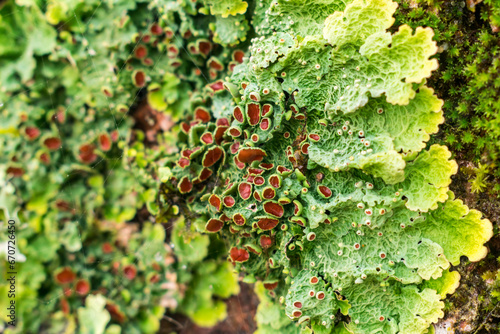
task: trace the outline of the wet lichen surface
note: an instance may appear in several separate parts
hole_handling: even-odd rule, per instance
[[[249,7],[246,13],[255,32],[244,57],[232,55],[236,63],[225,76],[208,85],[206,99],[193,103],[192,115],[180,124],[179,141],[180,153],[165,170],[172,188],[165,184],[166,199],[177,191],[188,199],[181,205],[198,214],[191,222],[201,230],[219,235],[228,247],[228,257],[247,282],[262,281],[261,302],[278,311],[279,318],[272,320],[258,312],[261,333],[282,328],[297,332],[297,327],[283,317],[283,312],[305,331],[367,333],[424,333],[448,311],[447,320],[452,316],[451,305],[441,301],[456,289],[460,276],[450,265],[459,266],[461,256],[477,262],[488,253],[483,244],[492,237],[491,223],[474,210],[470,210],[450,192],[451,177],[459,171],[446,146],[427,142],[443,121],[443,102],[425,82],[437,68],[435,56],[439,46],[433,40],[433,29],[401,25],[391,28],[397,5],[389,1],[311,2],[307,4],[263,1]],[[399,24],[418,6],[406,4],[396,15]],[[459,269],[466,280],[470,278],[465,269]]]

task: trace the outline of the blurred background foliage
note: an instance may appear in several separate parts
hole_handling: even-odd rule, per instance
[[[29,0],[0,2],[0,159],[0,209],[2,254],[7,248],[6,219],[16,220],[17,266],[17,328],[8,327],[6,313],[2,312],[0,331],[7,333],[156,333],[166,309],[183,313],[201,326],[211,326],[226,317],[226,305],[222,300],[239,292],[239,286],[230,264],[219,258],[222,245],[192,229],[189,239],[179,236],[179,229],[187,230],[177,208],[171,207],[171,212],[161,212],[158,192],[160,159],[175,149],[176,116],[189,106],[188,96],[196,85],[203,86],[205,79],[198,77],[189,84],[182,78],[192,76],[192,65],[183,66],[176,44],[189,29],[183,17],[195,9],[193,2],[112,0],[104,1]],[[0,288],[2,296],[7,296],[8,285],[2,281]],[[0,305],[4,311],[9,300],[2,297]],[[5,275],[7,262],[1,261],[0,270]]]

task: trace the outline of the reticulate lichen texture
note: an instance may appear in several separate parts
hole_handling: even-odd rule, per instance
[[[445,296],[456,289],[460,276],[448,268],[459,263],[461,255],[477,262],[487,254],[484,244],[492,235],[492,225],[477,211],[468,209],[449,189],[452,175],[457,172],[457,166],[446,146],[426,144],[443,120],[442,102],[424,82],[439,65],[432,57],[437,51],[431,28],[392,27],[397,4],[389,0],[289,0],[259,1],[247,4],[230,0],[209,5],[211,14],[224,21],[239,19],[237,25],[223,26],[234,31],[235,40],[246,40],[237,34],[250,28],[246,50],[233,53],[231,66],[214,60],[231,57],[222,49],[211,49],[215,71],[228,71],[207,86],[204,98],[192,99],[192,112],[179,127],[179,154],[170,165],[169,178],[163,186],[166,198],[177,192],[185,198],[184,206],[194,213],[206,232],[219,234],[228,246],[228,258],[245,277],[246,282],[262,281],[269,294],[290,319],[318,333],[425,333],[443,314]],[[221,34],[211,36],[216,43],[220,43]]]

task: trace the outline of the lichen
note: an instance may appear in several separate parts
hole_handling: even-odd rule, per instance
[[[246,58],[220,81],[214,80],[205,100],[195,101],[179,135],[179,154],[170,165],[172,175],[165,184],[167,200],[175,190],[185,195],[188,209],[206,217],[206,232],[220,234],[228,247],[228,257],[249,282],[261,280],[271,296],[280,299],[287,315],[304,327],[311,326],[316,332],[348,331],[354,333],[423,333],[443,315],[443,296],[453,291],[459,277],[449,272],[450,264],[456,264],[462,255],[475,262],[485,256],[484,244],[492,235],[491,223],[474,210],[470,210],[449,191],[452,176],[458,171],[446,146],[425,144],[443,121],[442,102],[426,84],[426,80],[438,66],[432,57],[437,51],[432,29],[401,26],[394,34],[386,31],[393,24],[396,5],[391,1],[355,0],[347,1],[311,2],[310,7],[290,4],[286,1],[262,1],[256,7],[251,21],[258,35],[251,39]],[[443,276],[447,282],[436,283]]]

